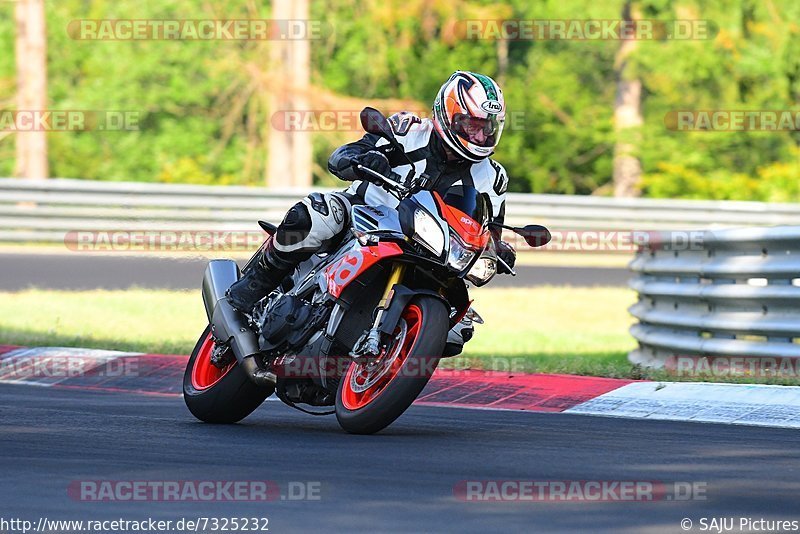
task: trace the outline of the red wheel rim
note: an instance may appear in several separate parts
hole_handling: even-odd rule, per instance
[[[200,391],[210,388],[220,381],[235,365],[235,360],[225,367],[221,369],[211,363],[211,356],[214,347],[214,343],[209,332],[199,350],[192,369],[191,379],[193,388]]]
[[[394,343],[375,361],[367,363],[352,362],[343,378],[342,396],[341,400],[344,407],[350,410],[356,410],[364,407],[374,401],[399,374],[409,355],[416,341],[420,331],[422,320],[422,310],[416,305],[412,304],[403,311],[401,324],[395,332],[396,338]]]

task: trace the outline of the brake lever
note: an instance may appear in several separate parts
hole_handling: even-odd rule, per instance
[[[377,178],[382,182],[394,188],[396,192],[406,196],[409,192],[409,189],[404,185],[373,170],[360,164],[355,167],[360,171],[365,172]]]

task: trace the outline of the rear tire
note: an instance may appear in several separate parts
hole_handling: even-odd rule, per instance
[[[413,298],[404,311],[397,332],[404,337],[398,341],[400,346],[392,367],[395,371],[389,371],[373,385],[368,387],[370,376],[363,365],[352,362],[340,381],[336,399],[336,417],[341,427],[348,432],[356,434],[370,434],[378,432],[392,423],[411,405],[424,388],[437,365],[444,349],[449,327],[449,316],[445,304],[434,296],[420,295]],[[391,353],[398,348],[396,343],[387,352]]]
[[[273,393],[274,389],[260,387],[253,383],[239,365],[235,362],[223,370],[218,369],[209,362],[214,343],[211,339],[209,325],[199,339],[188,361],[183,381],[183,397],[190,412],[199,420],[209,423],[236,423],[250,414]]]

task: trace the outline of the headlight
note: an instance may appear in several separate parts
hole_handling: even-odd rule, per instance
[[[454,234],[450,234],[450,248],[448,258],[448,265],[453,269],[457,271],[463,271],[474,258],[475,252],[467,248],[461,240],[461,239]]]
[[[481,286],[487,283],[496,273],[497,265],[494,259],[487,257],[482,257],[476,262],[470,270],[466,278],[477,286]]]
[[[415,241],[419,242],[438,256],[442,254],[444,247],[444,234],[441,227],[433,217],[422,209],[416,209],[414,213],[414,237]]]

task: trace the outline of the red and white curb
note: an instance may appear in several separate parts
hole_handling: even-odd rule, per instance
[[[180,393],[184,367],[187,360],[187,356],[151,354],[92,349],[56,347],[20,347],[0,345],[0,384],[9,383],[48,387],[72,388],[91,390],[173,395]]]
[[[654,382],[641,381],[631,383],[565,410],[566,413],[645,419],[707,422],[793,428],[800,428],[800,387],[740,384],[729,384],[694,382]]]
[[[658,420],[692,421],[793,428],[800,428],[800,387],[704,383],[637,381],[568,375],[534,374],[517,374],[495,371],[438,369],[415,404],[423,405],[484,409],[548,412]],[[174,396],[181,395],[186,356],[56,347],[20,347],[0,345],[0,382],[50,387]]]

